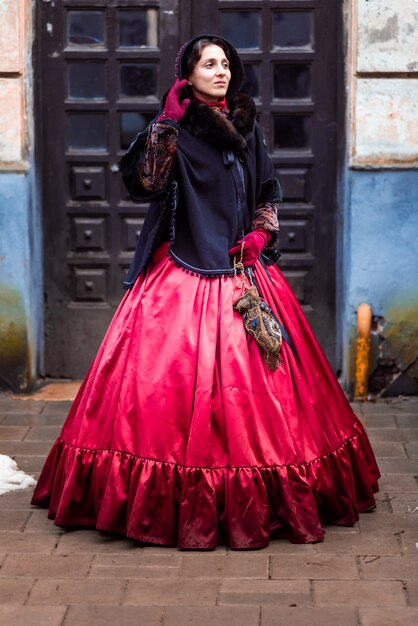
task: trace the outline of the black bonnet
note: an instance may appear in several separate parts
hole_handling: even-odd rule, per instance
[[[185,78],[184,58],[187,52],[196,41],[203,38],[215,38],[224,42],[229,51],[229,61],[231,73],[231,79],[227,93],[227,98],[232,98],[239,92],[245,82],[246,78],[244,67],[240,57],[232,44],[223,38],[216,35],[208,34],[201,34],[186,42],[179,50],[176,60],[175,68],[176,76],[180,79]]]

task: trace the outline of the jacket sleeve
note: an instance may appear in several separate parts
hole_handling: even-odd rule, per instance
[[[119,162],[119,168],[125,185],[133,202],[146,202],[152,200],[160,200],[164,198],[169,187],[173,166],[174,156],[177,147],[178,127],[177,123],[169,121],[162,123],[154,121],[135,137],[126,153]]]
[[[166,189],[172,174],[174,157],[177,148],[178,130],[176,127],[170,124],[157,122],[151,125],[149,131],[144,151],[141,153],[137,168],[138,176],[143,187],[150,192],[158,192]]]

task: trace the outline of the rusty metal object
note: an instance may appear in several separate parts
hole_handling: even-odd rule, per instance
[[[355,384],[355,391],[354,396],[355,400],[364,401],[367,399],[368,384],[368,374],[370,358],[370,334],[372,314],[371,307],[364,303],[359,305],[357,312],[357,332],[356,355]]]

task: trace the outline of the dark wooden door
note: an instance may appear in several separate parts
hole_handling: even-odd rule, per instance
[[[201,32],[221,33],[233,42],[243,55],[248,77],[246,89],[256,100],[260,118],[285,195],[281,213],[281,245],[283,256],[280,263],[331,361],[335,364],[335,246],[334,227],[336,215],[336,105],[338,8],[333,0],[253,1],[172,0],[146,1],[58,0],[38,5],[38,60],[36,73],[39,84],[37,119],[39,155],[42,167],[42,193],[44,213],[45,265],[46,374],[54,376],[83,377],[123,294],[122,285],[148,205],[134,205],[127,199],[116,164],[134,135],[148,123],[158,109],[160,97],[172,82],[174,60],[181,41]]]

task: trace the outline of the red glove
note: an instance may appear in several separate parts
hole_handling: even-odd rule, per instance
[[[268,244],[272,237],[272,234],[262,228],[259,228],[252,231],[239,240],[236,245],[229,250],[230,256],[235,255],[239,261],[240,259],[242,244],[244,242],[243,259],[243,265],[246,267],[254,264],[259,258],[264,247]]]
[[[177,78],[167,95],[163,113],[159,117],[156,121],[162,121],[169,119],[178,122],[183,118],[190,103],[190,99],[184,99],[180,104],[179,99],[182,90],[187,83],[187,79],[179,80]]]

